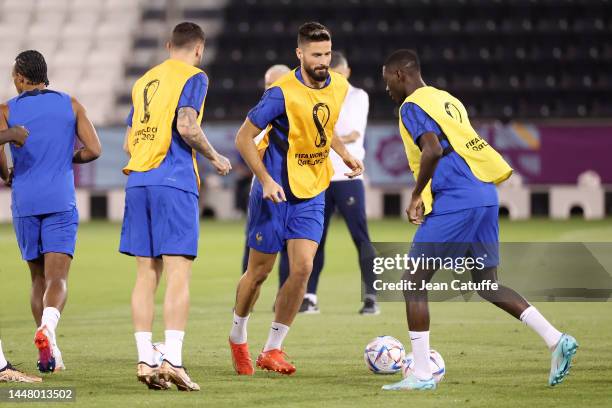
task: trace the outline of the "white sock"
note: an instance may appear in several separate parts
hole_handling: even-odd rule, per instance
[[[270,329],[268,338],[263,350],[265,352],[274,349],[281,349],[282,343],[288,332],[290,327],[280,323],[273,322]]]
[[[309,299],[310,301],[316,305],[318,299],[316,294],[310,293],[306,293],[304,296],[305,299]]]
[[[0,369],[5,368],[7,364],[7,360],[6,360],[4,355],[3,352],[2,347],[2,343],[0,340]]]
[[[41,322],[41,327],[45,325],[50,332],[55,333],[61,314],[59,310],[53,307],[45,307],[43,311]]]
[[[233,324],[230,333],[230,339],[232,343],[237,344],[243,344],[247,342],[247,326],[248,320],[250,315],[243,317],[238,316],[234,311],[233,316]]]
[[[172,365],[177,366],[182,366],[182,348],[184,336],[185,332],[176,330],[165,330],[165,343],[167,351],[165,357]]]
[[[413,371],[416,378],[423,380],[427,380],[432,378],[432,374],[431,370],[430,361],[429,335],[429,331],[409,331],[409,335],[411,340],[412,350],[415,362]]]
[[[550,350],[554,349],[563,334],[555,328],[534,306],[530,306],[523,311],[519,319],[537,333],[543,339]]]
[[[153,355],[154,355],[152,343],[152,332],[134,332],[138,354],[138,361],[143,362],[150,365],[154,365]]]

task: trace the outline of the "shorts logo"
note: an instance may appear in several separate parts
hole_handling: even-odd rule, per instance
[[[327,141],[327,137],[325,132],[325,128],[330,118],[330,110],[327,104],[323,103],[317,103],[313,108],[313,120],[317,129],[318,136],[315,140],[315,146],[318,148],[326,146]]]
[[[352,196],[347,199],[346,204],[349,206],[351,206],[355,204],[356,200],[354,196]]]
[[[257,232],[256,235],[256,240],[258,244],[261,244],[263,240],[263,234],[262,236],[261,232]]]

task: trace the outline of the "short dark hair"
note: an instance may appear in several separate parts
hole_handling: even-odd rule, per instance
[[[335,68],[339,66],[344,65],[348,66],[348,62],[347,59],[343,53],[339,51],[332,51],[332,55],[330,63],[330,68]]]
[[[172,32],[171,42],[172,46],[179,48],[184,48],[195,45],[195,43],[200,42],[205,42],[205,35],[201,27],[197,24],[190,22],[182,22],[175,26]]]
[[[419,58],[415,50],[407,49],[399,49],[390,54],[387,58],[384,64],[387,69],[392,68],[396,68],[400,69],[405,68],[416,69],[414,70],[420,71],[420,63]]]
[[[329,29],[323,25],[317,22],[306,22],[299,27],[297,39],[298,47],[305,43],[327,41],[331,41],[331,33]]]
[[[44,56],[39,52],[35,50],[28,50],[19,53],[15,59],[15,71],[23,76],[33,84],[39,84],[43,83],[46,87],[50,84],[47,75],[47,65]]]

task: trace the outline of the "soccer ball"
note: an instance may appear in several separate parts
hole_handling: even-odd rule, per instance
[[[430,352],[430,365],[433,377],[436,383],[439,383],[443,378],[445,374],[445,363],[441,355],[435,350],[431,349]],[[414,357],[412,352],[405,357],[403,365],[403,377],[405,378],[411,373],[414,368]]]
[[[153,343],[153,351],[154,349],[153,360],[154,364],[160,366],[162,363],[166,353],[166,350],[165,343],[161,342],[156,342],[158,343]]]
[[[395,338],[390,336],[378,336],[367,345],[364,352],[364,359],[368,369],[377,374],[394,374],[401,370],[403,361],[405,357],[405,350],[401,342]]]

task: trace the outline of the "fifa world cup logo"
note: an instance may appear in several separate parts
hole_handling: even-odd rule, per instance
[[[446,102],[445,105],[445,110],[448,115],[459,122],[462,123],[462,116],[460,111],[455,105],[450,102]]]
[[[144,104],[144,108],[143,115],[140,120],[140,123],[144,124],[148,122],[151,115],[150,111],[149,106],[159,87],[160,82],[157,78],[147,83],[144,89],[143,96]]]
[[[313,108],[313,120],[315,125],[317,129],[318,134],[315,140],[315,147],[320,148],[326,146],[327,141],[327,137],[325,131],[325,127],[329,121],[330,115],[330,110],[328,106],[324,103],[317,103]]]

